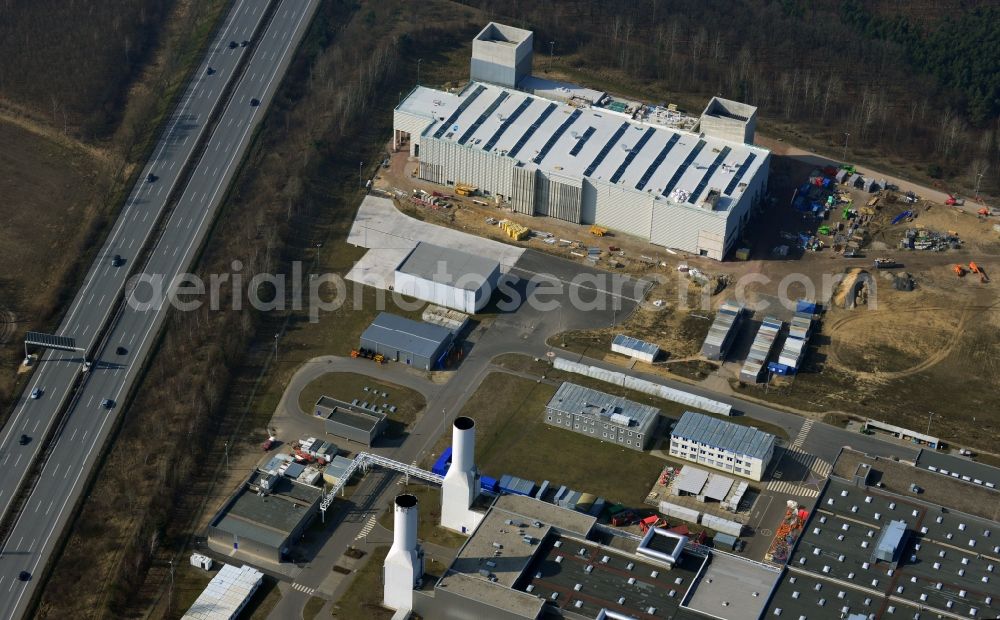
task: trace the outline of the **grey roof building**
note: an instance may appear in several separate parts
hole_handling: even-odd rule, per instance
[[[385,312],[381,312],[361,336],[360,346],[384,355],[389,360],[402,362],[426,370],[430,370],[441,365],[452,344],[453,335],[448,329],[435,325],[419,322]]]
[[[545,423],[638,450],[643,450],[649,444],[659,415],[659,409],[565,381],[546,406]]]
[[[396,269],[394,277],[394,290],[405,295],[471,314],[481,310],[489,301],[500,277],[500,265],[498,261],[459,250],[420,242],[400,264]]]
[[[711,467],[728,471],[760,481],[774,451],[776,440],[775,436],[752,427],[735,424],[708,415],[686,411],[671,432],[671,443],[670,454]]]
[[[384,430],[387,424],[387,415],[379,410],[355,406],[327,396],[321,396],[314,406],[314,414],[325,419],[325,429],[328,434],[347,439],[370,447]]]
[[[322,492],[319,488],[295,482],[284,476],[255,471],[213,518],[207,529],[209,547],[218,552],[228,555],[236,553],[275,563],[281,563],[291,546],[296,542],[317,512]]]

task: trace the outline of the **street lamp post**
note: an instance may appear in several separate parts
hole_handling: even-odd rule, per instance
[[[274,334],[274,354],[275,362],[277,362],[278,352],[278,345],[279,333]]]
[[[985,173],[985,171],[978,173],[976,188],[975,191],[975,197],[976,201],[979,201],[979,192],[981,180]]]
[[[417,61],[417,78],[416,82],[418,87],[420,84],[420,71],[422,60],[422,58],[418,58]]]
[[[845,140],[842,160],[846,165],[846,157],[848,145],[848,142],[850,134],[849,132],[844,132],[845,138]]]
[[[930,433],[931,421],[934,415],[935,415],[934,412],[928,411],[929,416],[928,419],[927,429],[926,434],[929,436]]]
[[[359,161],[359,185],[363,186],[364,185],[362,168],[363,164],[363,161]]]

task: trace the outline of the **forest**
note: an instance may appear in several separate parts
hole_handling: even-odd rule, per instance
[[[766,127],[777,123],[800,126],[827,146],[842,145],[848,132],[852,147],[892,159],[919,162],[921,175],[969,185],[981,171],[1000,170],[1000,8],[991,3],[957,0],[898,2],[891,0],[816,1],[792,0],[562,0],[540,3],[513,0],[465,0],[494,18],[535,31],[536,65],[553,51],[581,72],[606,78],[604,82],[634,85],[662,94],[662,101],[701,101],[715,93],[757,105]],[[996,173],[983,178],[983,190],[996,191]]]

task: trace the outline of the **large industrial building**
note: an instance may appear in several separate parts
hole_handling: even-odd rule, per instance
[[[546,405],[545,420],[547,424],[559,427],[636,450],[643,450],[649,445],[659,417],[659,409],[565,381]]]
[[[553,84],[530,75],[531,32],[491,23],[474,40],[470,84],[457,94],[418,86],[394,109],[394,144],[398,148],[408,140],[411,155],[419,158],[419,179],[443,185],[468,184],[519,213],[598,225],[646,239],[654,244],[722,260],[740,237],[754,206],[765,196],[770,152],[752,145],[757,110],[751,106],[714,97],[701,116],[697,132],[687,131],[672,112],[660,107],[616,101],[604,93],[569,85]]]
[[[844,448],[835,463],[831,475],[791,553],[782,578],[769,601],[764,617],[770,620],[824,620],[828,618],[925,620],[935,618],[975,620],[1000,617],[1000,492],[972,482],[899,461],[870,456]],[[992,468],[986,475],[997,476],[1000,471]]]
[[[751,427],[736,424],[695,412],[685,412],[671,432],[670,455],[698,463],[702,465],[760,481],[772,457],[776,443],[775,436]]]
[[[457,250],[420,242],[394,271],[394,290],[402,294],[469,314],[474,314],[486,306],[498,284],[500,273],[499,261]]]

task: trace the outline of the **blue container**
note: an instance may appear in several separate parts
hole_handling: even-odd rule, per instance
[[[768,365],[768,370],[773,373],[779,375],[783,376],[791,374],[794,374],[794,369],[786,365],[775,362],[770,362]]]
[[[809,300],[802,299],[798,301],[796,307],[796,312],[800,312],[812,315],[818,314],[818,307],[817,303]]]
[[[434,464],[431,471],[435,474],[443,476],[447,471],[451,461],[452,451],[452,447],[447,447]]]
[[[496,493],[498,489],[499,485],[498,481],[494,478],[487,476],[480,476],[480,486],[482,491],[490,493]]]

